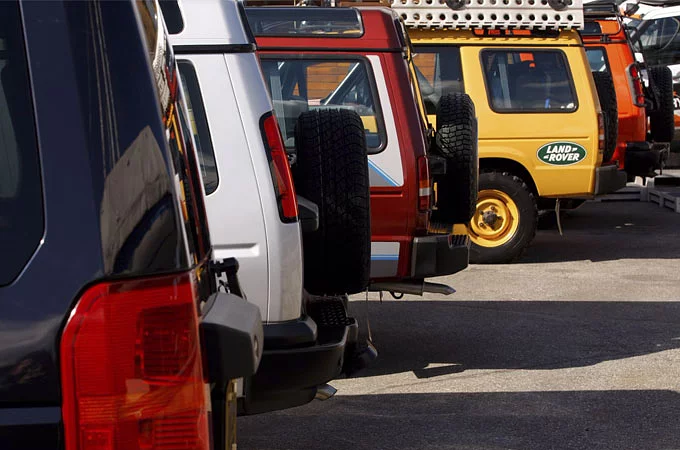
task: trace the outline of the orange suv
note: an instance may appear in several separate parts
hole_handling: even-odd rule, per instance
[[[605,156],[605,160],[617,162],[620,168],[626,171],[630,182],[636,177],[655,177],[655,170],[661,170],[668,154],[674,131],[672,77],[670,70],[665,66],[652,66],[648,71],[644,63],[636,62],[630,40],[615,1],[599,1],[585,5],[586,24],[581,33],[600,99],[601,107],[609,124],[607,140],[617,141],[612,154]]]

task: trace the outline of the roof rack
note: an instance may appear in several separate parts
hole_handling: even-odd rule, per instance
[[[620,15],[619,7],[614,0],[598,0],[591,2],[584,2],[584,16],[588,19],[609,18],[621,16]]]
[[[515,28],[537,30],[582,29],[584,23],[583,0],[391,0],[391,6],[403,19],[406,25],[413,28],[459,28],[463,29],[482,28],[493,28],[506,29]]]

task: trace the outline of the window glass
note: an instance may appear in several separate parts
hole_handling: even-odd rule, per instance
[[[670,17],[641,23],[640,27],[645,27],[639,37],[639,42],[642,47],[646,62],[650,65],[670,65],[680,63],[680,21],[674,17]]]
[[[370,153],[378,152],[383,148],[385,141],[384,126],[377,101],[378,97],[373,88],[372,75],[366,62],[362,60],[319,60],[297,59],[292,60],[270,59],[262,57],[262,68],[273,100],[275,112],[279,122],[286,146],[290,148],[294,146],[294,132],[296,121],[300,114],[308,110],[330,108],[344,108],[357,112],[362,119],[366,133],[367,146]]]
[[[482,55],[482,64],[491,108],[498,112],[574,112],[577,107],[577,101],[572,84],[571,76],[566,58],[560,50],[525,50],[483,50]]]
[[[29,77],[17,2],[0,2],[0,256],[0,285],[9,284],[17,277],[39,244],[44,228],[41,179]]]
[[[587,48],[586,52],[590,67],[592,72],[609,72],[608,63],[606,58],[604,49],[600,48]]]
[[[432,47],[418,46],[413,59],[417,69],[418,81],[428,114],[435,114],[440,98],[444,95],[450,93],[463,93],[464,89],[459,47]]]
[[[208,195],[214,192],[217,188],[219,182],[214,151],[204,106],[196,72],[192,64],[188,61],[184,60],[178,62],[183,85],[185,91],[189,117],[198,151],[205,190]]]

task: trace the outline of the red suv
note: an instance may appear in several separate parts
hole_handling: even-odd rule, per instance
[[[447,207],[468,216],[470,197],[476,196],[476,122],[473,115],[466,118],[470,148],[465,160],[454,163],[429,151],[433,135],[428,125],[411,58],[408,39],[399,17],[388,7],[336,8],[286,7],[248,7],[247,16],[256,39],[262,67],[288,149],[294,156],[296,129],[301,113],[321,109],[351,109],[359,114],[363,122],[368,152],[371,190],[371,290],[416,294],[427,292],[452,293],[452,289],[445,285],[424,282],[425,278],[456,273],[468,266],[469,239],[466,234],[428,233],[431,213],[436,206],[432,179],[448,173],[457,185],[440,194],[447,201]],[[470,219],[462,217],[447,223],[463,223]]]

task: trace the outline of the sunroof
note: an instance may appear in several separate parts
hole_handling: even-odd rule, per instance
[[[247,17],[251,28],[255,36],[316,36],[331,35],[339,37],[359,37],[363,35],[363,27],[358,10],[351,8],[326,8],[304,7],[285,8],[269,7],[251,7],[246,9]]]

